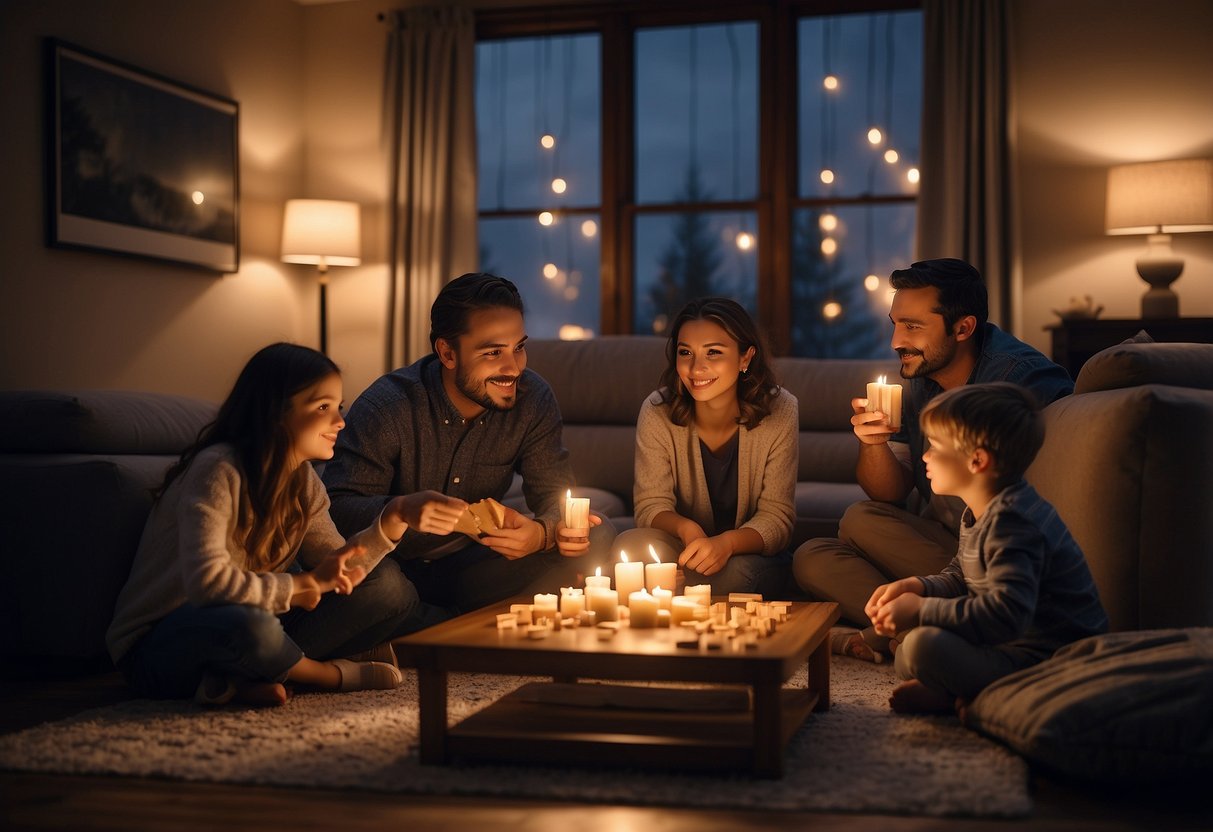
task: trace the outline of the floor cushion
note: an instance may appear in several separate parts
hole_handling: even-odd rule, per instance
[[[1061,649],[1050,660],[998,680],[981,693],[966,711],[965,725],[1004,743],[1047,770],[1082,780],[1110,782],[1161,782],[1213,773],[1213,628],[1193,628],[1112,633],[1085,639]]]

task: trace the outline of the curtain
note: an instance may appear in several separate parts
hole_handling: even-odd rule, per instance
[[[388,371],[429,353],[429,308],[441,287],[452,278],[476,268],[477,254],[476,172],[474,102],[474,20],[471,10],[460,8],[420,8],[390,12],[385,16],[389,27],[384,88],[384,123],[390,169],[389,231],[389,308],[385,360]]]
[[[1009,331],[1017,331],[1021,322],[1017,211],[1010,45],[1011,41],[1009,0],[924,0],[924,93],[922,131],[922,175],[919,192],[918,253],[920,258],[957,257],[967,260],[983,274],[989,290],[991,320]]]

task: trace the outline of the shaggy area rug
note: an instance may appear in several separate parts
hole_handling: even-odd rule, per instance
[[[688,774],[608,769],[489,765],[423,766],[417,761],[418,712],[415,674],[406,670],[404,686],[392,692],[297,695],[282,708],[255,711],[236,708],[205,710],[190,703],[132,700],[0,738],[0,768],[29,771],[139,776],[187,780],[439,795],[471,795],[589,802],[775,810],[805,810],[934,815],[1023,816],[1031,810],[1026,763],[1008,750],[963,728],[955,717],[908,717],[891,714],[886,699],[895,682],[891,668],[838,657],[832,664],[832,706],[828,712],[812,714],[788,746],[782,780],[762,780],[739,774]],[[469,715],[528,679],[452,674],[448,709],[453,722]],[[789,684],[805,686],[804,671]]]

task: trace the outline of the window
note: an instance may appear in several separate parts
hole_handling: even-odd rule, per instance
[[[718,293],[737,299],[758,318],[777,352],[823,357],[888,356],[888,273],[911,260],[915,233],[919,121],[921,108],[921,16],[913,2],[891,0],[878,12],[814,14],[820,5],[773,0],[700,10],[687,3],[619,6],[617,11],[481,12],[477,53],[477,94],[481,265],[517,282],[528,305],[528,330],[537,337],[585,337],[600,333],[659,333],[688,298]]]

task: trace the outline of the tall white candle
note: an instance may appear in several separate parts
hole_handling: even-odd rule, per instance
[[[879,412],[884,414],[891,429],[895,432],[900,429],[902,412],[902,386],[898,384],[885,384],[886,376],[882,375],[874,382],[868,383],[866,387],[867,401],[866,412]]]
[[[685,587],[684,593],[685,597],[689,598],[704,606],[710,606],[711,600],[711,588],[710,584],[702,584],[698,585]]]
[[[629,562],[626,552],[621,551],[621,561],[615,565],[615,586],[621,603],[626,603],[625,599],[629,599],[632,593],[643,588],[645,583],[644,564],[640,562]]]
[[[650,593],[655,588],[660,586],[673,591],[676,585],[676,577],[677,563],[662,563],[653,546],[649,544],[649,552],[654,562],[645,564],[645,587]]]
[[[629,619],[630,627],[640,629],[655,628],[657,624],[658,603],[656,598],[643,588],[629,595],[629,605],[630,615]]]
[[[571,489],[566,492],[566,498],[563,511],[563,524],[562,537],[569,542],[585,543],[588,539],[590,499],[586,498],[572,498]]]

